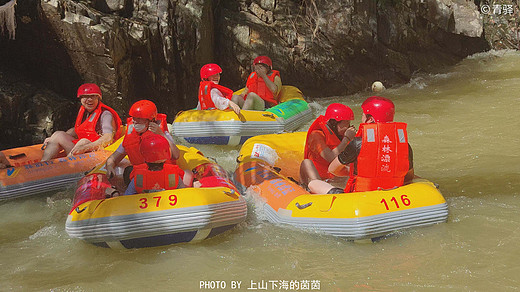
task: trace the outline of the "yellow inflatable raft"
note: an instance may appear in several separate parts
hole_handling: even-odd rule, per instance
[[[433,183],[423,179],[418,179],[407,185],[390,190],[336,194],[310,194],[297,183],[299,175],[299,166],[303,158],[303,152],[306,136],[305,132],[264,135],[251,138],[243,145],[238,158],[239,164],[234,175],[235,183],[242,188],[251,187],[265,201],[263,208],[270,222],[288,224],[302,228],[311,229],[351,240],[374,238],[386,235],[398,229],[429,225],[446,221],[448,214],[446,201]]]
[[[180,137],[190,143],[199,144],[239,145],[244,143],[250,137],[263,134],[287,132],[293,131],[313,118],[312,111],[307,103],[303,98],[303,95],[299,89],[293,86],[283,86],[281,95],[280,104],[264,111],[243,110],[239,117],[231,110],[189,110],[178,113],[173,124],[172,134],[177,137]],[[240,93],[240,90],[235,93]]]
[[[232,228],[245,220],[247,212],[246,202],[227,177],[227,173],[219,166],[211,162],[196,149],[178,146],[181,151],[181,157],[177,162],[182,169],[193,169],[196,178],[202,186],[198,188],[186,188],[149,193],[106,198],[111,192],[111,184],[106,177],[103,165],[98,166],[79,182],[73,205],[66,222],[66,231],[71,237],[81,239],[98,246],[114,248],[139,248],[166,245],[183,242],[193,242],[212,237]]]
[[[13,167],[0,170],[0,201],[5,200],[30,196],[42,193],[62,190],[72,185],[88,171],[104,161],[109,157],[114,150],[114,146],[109,146],[104,149],[79,155],[68,157],[59,157],[46,162],[40,162],[43,154],[42,144],[4,150],[2,151]],[[120,141],[116,141],[113,145],[119,145]]]

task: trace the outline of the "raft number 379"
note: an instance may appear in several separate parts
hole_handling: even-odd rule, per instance
[[[408,199],[407,195],[403,195],[400,197],[400,202],[396,197],[392,197],[388,203],[384,198],[379,202],[385,205],[386,210],[390,210],[391,206],[392,208],[395,203],[395,208],[399,209],[402,206],[398,203],[402,203],[405,206],[409,206],[411,203],[410,199]],[[392,203],[393,201],[393,205]]]
[[[144,209],[148,208],[149,206],[153,207],[155,204],[155,207],[159,207],[162,196],[155,196],[151,198],[150,199],[150,203],[148,199],[149,198],[140,198],[139,201],[140,203],[139,208]],[[174,206],[176,205],[178,200],[176,195],[170,195],[169,197],[168,195],[169,204],[170,206]]]

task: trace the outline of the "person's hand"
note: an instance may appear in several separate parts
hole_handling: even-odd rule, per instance
[[[356,133],[357,132],[355,127],[354,126],[350,126],[345,132],[344,137],[348,139],[350,141],[355,137]]]
[[[238,115],[240,115],[241,110],[239,106],[235,103],[231,101],[229,101],[229,107]]]
[[[68,155],[69,156],[80,154],[84,153],[88,151],[88,145],[92,143],[91,141],[85,138],[82,138],[77,142]]]
[[[255,72],[260,76],[258,77],[262,77],[262,78],[266,76],[268,71],[267,68],[259,64],[256,64],[255,67]]]
[[[107,163],[105,166],[106,172],[106,176],[107,174],[108,179],[112,179],[115,176],[116,172],[115,174],[115,169],[111,164]]]
[[[160,125],[154,122],[150,122],[149,125],[149,130],[154,133],[159,135],[164,136],[164,133],[161,128]]]

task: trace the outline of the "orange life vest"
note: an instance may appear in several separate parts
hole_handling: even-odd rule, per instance
[[[249,92],[253,92],[259,95],[263,99],[268,102],[277,106],[278,102],[273,93],[269,89],[262,78],[258,76],[257,72],[252,72],[249,76],[245,86],[248,88]],[[272,70],[269,74],[267,74],[268,77],[273,83],[276,76],[280,76],[280,72],[276,70]]]
[[[79,139],[74,140],[75,143],[81,139],[85,138],[93,142],[101,137],[97,131],[96,132],[96,127],[99,120],[103,111],[108,110],[112,115],[116,125],[113,141],[119,139],[120,135],[121,120],[116,111],[100,102],[99,103],[95,110],[87,116],[85,108],[81,106],[78,113],[75,124],[75,132]]]
[[[122,143],[122,145],[132,165],[144,164],[145,162],[140,152],[140,143],[144,137],[154,134],[148,130],[142,133],[137,133],[134,128],[133,121],[130,116],[127,120],[127,131]],[[167,130],[166,114],[158,114],[156,120],[159,124],[161,128],[165,133]]]
[[[164,190],[168,190],[177,189],[179,185],[179,181],[181,181],[184,174],[184,172],[179,166],[172,164],[168,163],[164,163],[162,170],[158,171],[150,171],[147,164],[143,164],[134,166],[133,172],[133,177],[135,186],[137,193],[144,193],[155,192]]]
[[[321,178],[331,178],[335,176],[327,171],[330,163],[320,155],[315,147],[309,143],[309,137],[312,132],[317,131],[321,131],[325,136],[325,143],[331,150],[337,147],[341,142],[332,130],[328,127],[327,122],[325,116],[321,115],[315,120],[308,130],[307,135],[304,151],[304,158],[312,160]]]
[[[202,110],[217,108],[211,98],[211,89],[215,88],[219,90],[225,98],[230,99],[232,98],[233,92],[232,90],[226,87],[216,84],[211,81],[202,81],[200,82],[198,98]]]
[[[399,123],[394,122],[386,123],[361,124],[356,137],[362,137],[362,142],[361,149],[356,162],[350,168],[350,177],[344,192],[352,192],[371,191],[381,189],[390,189],[403,185],[404,179],[409,169],[409,148],[406,127],[406,123]]]

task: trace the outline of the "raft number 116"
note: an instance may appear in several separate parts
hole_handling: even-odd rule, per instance
[[[403,205],[405,206],[409,206],[411,203],[412,202],[408,199],[407,195],[402,195],[400,198]],[[396,197],[392,197],[389,201],[394,203],[396,208],[399,209],[400,207],[398,200]],[[389,207],[389,205],[385,199],[384,198],[379,202],[385,205],[386,210],[390,210],[390,207],[393,206],[391,203]]]
[[[140,198],[139,200],[141,204],[140,204],[139,208],[144,209],[148,208],[150,204],[152,207],[155,202],[155,207],[159,207],[160,202],[162,198],[162,196],[155,196],[150,199],[150,201],[151,201],[149,205],[148,198]],[[169,197],[168,195],[169,205],[171,206],[175,206],[177,203],[177,196],[175,195],[170,195]],[[154,203],[152,199],[156,199]]]

